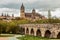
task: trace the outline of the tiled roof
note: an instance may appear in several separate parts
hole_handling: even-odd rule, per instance
[[[32,13],[25,13],[25,17],[31,17],[32,15]],[[39,16],[41,19],[43,16],[41,14],[37,13],[36,12],[34,16]]]
[[[25,13],[25,17],[31,17],[32,13]]]

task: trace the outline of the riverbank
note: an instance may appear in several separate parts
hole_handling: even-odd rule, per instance
[[[21,37],[25,35],[21,35],[11,34],[0,34],[0,40],[18,40],[17,37]]]

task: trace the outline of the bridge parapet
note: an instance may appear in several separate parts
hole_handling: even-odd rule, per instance
[[[48,28],[51,27],[49,28],[55,27],[53,28],[58,27],[60,28],[60,24],[21,24],[18,26],[25,27],[37,27],[44,28]]]

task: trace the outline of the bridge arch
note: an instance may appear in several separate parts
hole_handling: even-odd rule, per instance
[[[29,33],[29,29],[27,27],[26,32],[27,36]]]
[[[57,36],[58,39],[60,39],[60,31]]]
[[[32,27],[31,31],[31,35],[34,35],[34,29]]]
[[[41,36],[41,32],[40,29],[37,29],[36,34],[36,36]]]
[[[50,38],[51,33],[48,29],[47,31],[46,29],[44,37]]]

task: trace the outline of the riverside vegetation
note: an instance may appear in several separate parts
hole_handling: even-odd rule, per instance
[[[22,20],[12,20],[10,21],[8,20],[8,21],[3,21],[3,20],[0,20],[0,34],[19,34],[20,35],[20,32],[19,31],[20,31],[19,24],[46,24],[46,23],[49,23],[50,24],[50,23],[60,23],[60,19],[46,19],[46,20],[36,20],[36,21],[32,22],[29,20],[22,19]],[[18,39],[21,39],[21,40],[40,40],[40,39],[43,39],[43,40],[48,40],[48,38],[36,37],[35,36],[27,36],[27,35],[25,37],[17,37]],[[10,37],[15,35],[0,35],[0,37]],[[9,21],[9,22],[8,22]]]
[[[0,34],[18,34],[20,29],[19,26],[19,24],[40,24],[53,23],[60,23],[60,20],[58,19],[51,19],[41,20],[37,20],[33,22],[32,22],[28,20],[23,19],[21,20],[12,20],[9,22],[1,20],[0,21]]]

